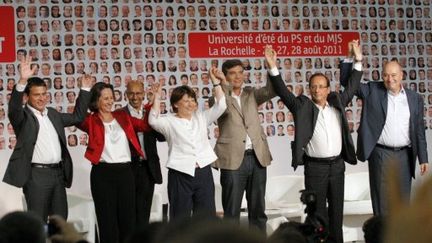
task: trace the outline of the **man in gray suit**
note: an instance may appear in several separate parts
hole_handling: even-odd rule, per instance
[[[383,82],[370,82],[361,85],[356,95],[363,100],[361,122],[358,130],[357,153],[358,159],[362,161],[368,160],[371,196],[374,215],[385,215],[388,209],[386,197],[388,167],[391,161],[395,161],[400,173],[401,194],[405,200],[410,200],[411,180],[415,177],[416,158],[418,157],[420,165],[420,172],[423,176],[428,169],[428,159],[423,114],[424,102],[420,95],[402,86],[403,72],[402,68],[398,62],[392,61],[384,65],[382,74]],[[351,68],[344,64],[341,68],[341,84],[344,85],[346,70]]]
[[[76,102],[75,111],[71,114],[58,112],[52,108],[46,107],[48,101],[46,83],[38,77],[32,77],[37,67],[31,68],[31,57],[26,57],[20,62],[20,79],[18,83],[13,89],[9,105],[8,116],[17,136],[17,144],[11,156],[3,181],[14,186],[23,188],[28,210],[36,213],[46,222],[48,215],[57,214],[67,219],[68,210],[65,187],[70,187],[72,182],[72,161],[67,146],[64,128],[78,124],[85,118],[90,97],[91,77],[86,75],[82,79],[82,90]],[[23,99],[25,93],[27,104],[23,107]]]
[[[222,202],[224,211],[224,216],[238,221],[240,216],[240,209],[244,191],[246,191],[246,196],[248,207],[248,214],[249,224],[257,227],[261,230],[265,231],[267,218],[265,210],[266,167],[270,164],[272,159],[264,132],[260,124],[258,113],[258,106],[274,97],[275,93],[270,82],[267,82],[266,86],[258,89],[251,87],[247,87],[243,88],[243,69],[241,60],[236,59],[234,60],[228,60],[223,63],[222,68],[226,80],[223,82],[227,105],[227,109],[224,113],[218,120],[220,135],[217,140],[215,149],[218,159],[215,163],[216,167],[221,169]]]

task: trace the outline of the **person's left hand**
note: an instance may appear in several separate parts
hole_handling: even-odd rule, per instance
[[[273,49],[271,45],[266,45],[264,51],[265,54],[265,58],[268,64],[270,70],[271,69],[275,67],[276,67],[277,54],[275,50]]]

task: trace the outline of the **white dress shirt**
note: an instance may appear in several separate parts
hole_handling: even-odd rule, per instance
[[[37,119],[39,124],[39,129],[36,142],[34,148],[32,159],[32,162],[36,163],[47,164],[51,164],[58,163],[62,160],[61,153],[61,147],[59,137],[51,121],[48,116],[48,110],[45,108],[43,112],[41,112],[28,105],[28,107],[33,113]]]
[[[48,117],[48,110],[46,107],[43,112],[41,112],[35,109],[29,104],[27,104],[28,108],[33,112],[38,121],[39,125],[39,129],[35,146],[32,158],[32,162],[36,163],[47,164],[58,163],[62,160],[61,153],[61,147],[59,137],[51,121]],[[27,86],[18,83],[15,87],[18,92],[23,92]],[[90,88],[81,88],[89,92]]]
[[[48,110],[46,107],[43,112],[38,111],[29,104],[26,105],[33,113],[37,119],[39,124],[39,129],[36,142],[34,148],[33,154],[31,162],[45,164],[49,164],[58,163],[62,160],[61,153],[61,147],[59,137],[51,121],[48,116]],[[23,92],[26,86],[18,83],[16,86],[16,91]]]
[[[327,102],[324,108],[323,108],[315,104],[319,110],[319,112],[314,130],[313,135],[311,139],[307,145],[305,151],[308,156],[318,158],[324,158],[336,156],[340,155],[342,148],[342,128],[341,115],[339,111],[335,108],[330,106]],[[276,66],[268,71],[271,76],[275,76],[279,75],[279,71]],[[358,71],[361,71],[362,67],[361,62],[356,62],[353,64],[353,68]],[[349,58],[344,60],[344,62],[352,62],[352,59]]]
[[[245,150],[249,149],[253,149],[253,145],[251,139],[248,135],[249,134],[246,134],[245,149]],[[241,105],[241,97],[240,99],[242,92],[242,90],[239,96],[238,94],[238,96],[233,93],[232,92],[232,97],[235,99],[238,104],[241,110],[242,106]]]
[[[110,122],[103,122],[104,128],[104,146],[103,151],[101,155],[101,161],[109,163],[123,163],[131,161],[131,154],[128,140],[126,134],[123,129],[117,121],[118,120],[114,119]]]
[[[391,92],[387,92],[387,99],[388,99],[386,120],[381,134],[378,140],[378,144],[393,147],[401,147],[410,145],[411,143],[409,135],[410,113],[409,106],[405,90],[402,88],[398,95]]]
[[[157,131],[164,135],[169,147],[169,155],[166,167],[194,176],[197,164],[201,169],[215,161],[217,157],[209,141],[208,136],[207,127],[219,118],[227,108],[224,95],[220,100],[217,100],[214,106],[204,112],[196,111],[192,116],[190,120],[173,116],[168,116],[162,117],[152,108],[149,118],[149,124]]]
[[[128,103],[128,108],[131,115],[133,117],[140,119],[142,119],[144,115],[143,110],[144,109],[137,110],[129,104]],[[138,132],[137,134],[140,145],[144,148],[144,133],[142,132]],[[143,148],[144,157],[140,159],[146,160],[146,157],[144,149]]]
[[[320,158],[332,157],[335,156],[340,155],[342,148],[342,131],[341,116],[339,111],[335,108],[330,106],[327,102],[324,108],[315,104],[319,110],[317,119],[312,138],[309,142],[306,147],[306,154],[311,157]]]

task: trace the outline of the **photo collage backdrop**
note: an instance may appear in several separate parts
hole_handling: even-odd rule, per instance
[[[81,76],[85,73],[91,74],[95,82],[111,83],[115,90],[115,109],[126,105],[125,86],[131,79],[143,82],[147,90],[154,81],[163,84],[161,110],[165,115],[172,112],[169,97],[174,87],[185,84],[190,85],[196,92],[201,110],[208,109],[208,99],[212,94],[212,86],[207,73],[211,65],[220,68],[224,59],[197,59],[189,57],[188,32],[228,32],[303,31],[307,32],[344,31],[359,31],[363,55],[364,81],[381,81],[382,64],[396,58],[404,68],[404,86],[423,95],[425,102],[425,124],[432,130],[432,57],[431,0],[231,0],[112,0],[87,1],[75,0],[0,0],[2,5],[11,5],[15,8],[17,61],[24,55],[30,55],[34,64],[38,67],[36,75],[44,79],[49,88],[49,106],[63,112],[72,112],[78,95]],[[340,91],[338,65],[341,57],[280,57],[278,61],[281,73],[288,89],[297,94],[310,95],[307,80],[315,72],[324,73],[331,81],[332,90]],[[10,150],[15,146],[16,138],[7,117],[7,105],[12,88],[19,78],[19,62],[0,64],[0,150]],[[261,123],[269,139],[294,139],[293,116],[277,97],[259,107]],[[267,80],[264,58],[241,58],[245,70],[244,81],[246,86],[263,87]],[[352,133],[357,130],[361,114],[361,100],[354,98],[346,111]],[[71,126],[67,131],[69,147],[84,147],[87,143],[88,135]],[[219,135],[217,125],[209,128],[209,138],[214,139]]]

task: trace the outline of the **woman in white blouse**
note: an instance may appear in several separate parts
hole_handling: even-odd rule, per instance
[[[210,164],[217,159],[208,138],[207,127],[217,120],[226,110],[226,102],[223,90],[220,85],[221,82],[225,82],[225,77],[220,70],[213,68],[209,73],[213,84],[216,100],[215,105],[211,108],[203,112],[197,110],[197,100],[194,92],[190,87],[185,85],[177,87],[173,90],[170,98],[170,102],[175,115],[161,117],[159,108],[161,92],[161,88],[157,85],[153,88],[154,92],[154,102],[149,117],[149,124],[157,131],[164,135],[169,147],[169,154],[167,165],[169,170],[168,175],[168,194],[170,206],[170,219],[174,219],[184,217],[190,217],[191,213],[195,213],[215,215],[214,188],[214,183]]]

